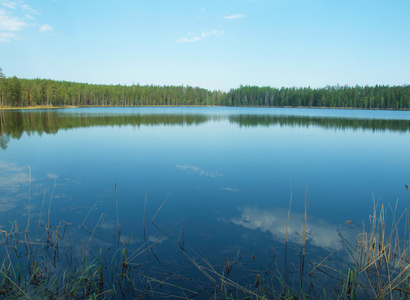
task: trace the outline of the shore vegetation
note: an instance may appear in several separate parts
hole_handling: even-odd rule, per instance
[[[125,299],[132,298],[161,299],[165,298],[182,299],[396,299],[407,299],[410,295],[409,223],[407,210],[398,213],[397,205],[388,209],[375,203],[373,211],[369,216],[369,221],[358,224],[347,221],[344,228],[339,229],[340,247],[317,260],[308,259],[311,250],[307,242],[308,204],[305,199],[305,210],[302,232],[299,243],[287,241],[288,223],[286,226],[285,253],[278,253],[262,269],[245,262],[241,252],[226,254],[226,260],[217,263],[201,254],[201,249],[192,249],[184,236],[183,218],[168,228],[159,228],[154,221],[167,199],[159,207],[151,221],[158,230],[155,239],[146,239],[145,232],[146,214],[144,205],[143,217],[144,238],[139,245],[132,245],[131,238],[121,238],[121,221],[118,217],[118,205],[117,186],[115,185],[115,200],[117,204],[117,232],[114,236],[116,248],[109,252],[97,246],[96,240],[103,239],[97,229],[104,213],[91,228],[86,221],[96,209],[98,198],[78,228],[88,236],[78,240],[72,233],[73,224],[61,221],[54,224],[50,218],[53,195],[48,200],[43,198],[40,214],[31,215],[30,205],[33,199],[29,197],[27,223],[22,225],[13,220],[10,228],[3,227],[0,231],[0,239],[2,259],[0,263],[0,297],[26,299]],[[170,270],[155,255],[165,238],[173,238],[175,247],[192,271],[186,274]],[[290,248],[297,249],[298,254],[291,253]],[[288,216],[292,214],[290,201]]]
[[[345,85],[327,86],[323,88],[299,87],[283,87],[279,88],[268,86],[263,87],[243,85],[237,88],[233,88],[226,92],[218,90],[213,91],[198,87],[184,86],[161,86],[133,84],[129,85],[102,85],[43,79],[26,79],[14,77],[6,77],[0,69],[0,109],[11,108],[43,108],[77,106],[224,106],[287,107],[355,108],[366,109],[410,109],[410,85],[396,86],[381,85],[369,86],[349,86]]]

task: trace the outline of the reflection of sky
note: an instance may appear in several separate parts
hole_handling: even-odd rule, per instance
[[[96,199],[109,188],[111,194],[101,199],[101,210],[107,213],[106,220],[116,220],[114,184],[118,184],[118,192],[122,229],[125,237],[126,224],[130,224],[130,233],[139,230],[136,224],[141,224],[143,205],[148,185],[149,193],[147,212],[152,216],[168,194],[172,193],[173,200],[168,202],[160,211],[164,221],[179,220],[196,212],[209,219],[193,220],[197,222],[209,222],[218,211],[240,227],[268,232],[276,239],[283,240],[285,230],[291,179],[294,199],[304,199],[307,185],[310,202],[308,218],[309,243],[326,248],[334,248],[337,243],[334,237],[335,224],[342,224],[349,219],[358,224],[368,216],[373,204],[372,193],[383,203],[400,199],[399,206],[409,200],[409,194],[403,184],[410,185],[408,174],[410,167],[410,133],[340,130],[329,130],[316,126],[303,127],[282,125],[246,127],[241,127],[223,118],[193,126],[100,126],[59,131],[56,135],[24,135],[18,140],[13,140],[6,151],[0,152],[2,163],[0,171],[2,192],[0,196],[5,199],[5,190],[14,198],[12,188],[20,184],[22,194],[27,200],[28,190],[28,168],[19,166],[31,166],[32,172],[38,178],[53,178],[58,176],[54,207],[75,207],[67,221],[72,222],[71,218],[78,218],[80,223]],[[292,205],[290,239],[298,243],[301,232],[303,205],[295,201]],[[230,114],[243,112],[266,113],[269,109],[236,109],[221,108],[215,109],[181,108],[181,112]],[[347,110],[308,110],[307,114],[347,114],[351,117],[357,114],[377,114],[385,112],[367,112]],[[301,114],[306,110],[272,109],[272,113],[291,111],[296,114]],[[9,210],[15,202],[3,200],[3,210]],[[237,205],[242,208],[240,217],[231,215]],[[116,112],[132,113],[140,110],[116,108]],[[90,230],[95,224],[90,215]],[[96,113],[102,113],[103,108],[95,108]],[[152,113],[156,108],[147,108],[148,113]],[[275,211],[263,208],[275,206]],[[64,219],[68,218],[68,212],[64,210]],[[57,200],[58,194],[67,196]],[[105,231],[110,231],[108,227],[100,227]],[[78,112],[89,112],[83,108]],[[56,219],[61,217],[54,212]],[[197,224],[200,229],[203,224]]]
[[[29,177],[29,173],[28,168],[24,168],[14,163],[7,162],[0,160],[0,212],[4,212],[9,211],[16,207],[18,203],[16,202],[25,197],[28,199],[28,187]]]
[[[212,172],[206,171],[197,166],[185,165],[176,165],[176,167],[182,170],[184,170],[189,174],[195,174],[201,176],[207,176],[213,178],[219,177],[223,176],[223,175],[217,172]]]
[[[126,115],[139,114],[143,115],[154,114],[172,114],[177,115],[190,114],[194,114],[216,116],[228,116],[245,114],[250,115],[266,115],[289,116],[302,116],[340,118],[375,119],[410,120],[410,117],[407,111],[364,110],[354,109],[322,109],[300,108],[259,108],[237,107],[150,107],[113,107],[108,110],[105,108],[98,107],[94,108],[86,108],[64,109],[57,111],[62,114],[74,114],[107,115]]]
[[[270,210],[253,207],[243,207],[238,209],[241,213],[241,217],[232,218],[231,222],[235,224],[251,230],[259,230],[263,232],[268,232],[272,234],[273,238],[281,242],[285,242],[286,236],[286,228],[288,213],[286,210],[280,209],[274,209]],[[337,227],[323,220],[311,219],[308,215],[306,229],[306,241],[312,245],[331,250],[336,249],[340,244],[340,240],[336,231]],[[291,213],[288,226],[288,241],[295,243],[300,243],[302,239],[304,220],[304,215],[300,213]]]
[[[373,205],[372,191],[381,204],[400,198],[399,208],[410,200],[410,195],[403,184],[410,185],[410,132],[403,133],[390,131],[379,132],[329,129],[318,126],[289,126],[277,124],[269,126],[240,126],[229,121],[229,115],[244,112],[254,114],[287,114],[361,117],[390,116],[401,119],[404,113],[409,120],[408,112],[374,112],[347,110],[315,110],[224,108],[211,109],[183,108],[171,110],[183,113],[208,114],[222,116],[194,126],[99,126],[60,131],[56,134],[31,135],[25,134],[18,140],[12,140],[7,150],[0,153],[0,226],[7,227],[5,223],[20,218],[22,224],[27,221],[27,210],[29,165],[38,185],[36,198],[32,188],[31,209],[32,214],[31,229],[34,234],[46,184],[46,212],[55,177],[57,183],[51,207],[51,223],[55,225],[62,220],[70,223],[75,255],[81,253],[81,241],[88,244],[90,233],[78,228],[83,222],[86,229],[104,239],[93,238],[89,248],[115,252],[117,227],[116,199],[118,193],[119,221],[121,228],[121,239],[134,248],[144,244],[143,214],[145,219],[146,238],[150,244],[158,242],[156,251],[165,250],[160,259],[166,259],[179,249],[177,244],[179,229],[183,226],[187,241],[190,246],[210,254],[228,249],[263,252],[269,247],[285,240],[290,191],[293,196],[288,232],[288,240],[298,246],[301,242],[304,218],[303,211],[305,194],[309,197],[306,243],[326,250],[336,249],[340,242],[336,229],[344,228],[344,222],[351,219],[356,225],[367,219]],[[131,109],[115,108],[113,113],[165,113],[170,110],[163,108]],[[165,231],[181,220],[169,233],[172,238],[157,240],[163,234],[150,222],[170,192],[171,196],[156,215],[155,224]],[[89,113],[88,109],[60,111],[63,113]],[[99,114],[108,110],[96,107],[90,111]],[[84,220],[97,199],[97,205]],[[145,209],[144,200],[147,194],[147,204]],[[104,217],[96,226],[102,213]],[[43,211],[43,222],[47,214]],[[139,259],[146,260],[145,254]],[[113,190],[116,183],[117,193]]]

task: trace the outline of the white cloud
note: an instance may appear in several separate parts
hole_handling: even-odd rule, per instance
[[[41,26],[39,30],[41,32],[45,32],[52,31],[53,29],[53,27],[48,24],[45,24]]]
[[[59,176],[50,172],[47,172],[46,174],[49,179],[57,179]]]
[[[4,9],[0,9],[0,31],[13,32],[22,30],[22,29],[28,25],[28,24],[22,21],[17,17],[13,16],[10,16]]]
[[[226,16],[223,18],[230,20],[242,18],[245,16],[241,14],[235,14],[233,15]]]
[[[14,40],[19,39],[19,38],[16,34],[8,32],[0,32],[0,43],[3,42],[11,42],[9,41]]]
[[[240,192],[240,190],[238,189],[227,187],[225,187],[220,189],[231,192]]]
[[[181,38],[175,41],[178,43],[182,43],[197,42],[203,40],[208,37],[216,35],[221,35],[226,33],[223,31],[218,30],[214,30],[210,32],[201,32],[201,34],[199,35],[195,35],[191,33],[187,35],[190,37],[187,37]]]
[[[21,187],[27,187],[29,183],[29,173],[27,168],[24,168],[14,163],[10,163],[5,161],[0,161],[0,212],[5,212],[10,210],[21,205],[20,201],[28,196],[28,190]],[[0,32],[0,41],[2,38]]]
[[[213,178],[219,177],[223,176],[223,175],[217,172],[214,173],[205,171],[203,171],[203,170],[199,172],[199,175],[202,176],[207,176]]]
[[[205,176],[213,178],[219,177],[223,176],[223,175],[217,172],[210,172],[202,170],[200,167],[189,165],[176,165],[177,168],[184,170],[186,170],[188,174],[195,174],[201,176]]]
[[[159,237],[159,238],[155,236],[149,236],[148,240],[153,243],[158,244],[162,243],[163,241],[167,239],[166,235],[165,237]]]
[[[1,5],[7,8],[14,9],[16,8],[17,3],[12,1],[1,1]]]
[[[186,37],[176,40],[177,43],[183,43],[196,42],[201,40],[202,39],[196,36],[195,37],[189,38]]]
[[[37,27],[36,23],[29,23],[36,19],[32,16],[41,14],[26,3],[22,0],[0,0],[0,21],[0,42],[10,42],[13,40],[21,39],[22,38],[19,32],[24,30],[28,27]],[[40,27],[40,32],[50,31],[53,29],[50,25],[46,24]]]
[[[22,167],[17,165],[18,164],[12,163],[11,163],[3,161],[0,160],[0,170],[5,170],[9,172],[19,172],[24,171],[26,170]],[[0,184],[1,186],[1,181]]]
[[[176,165],[176,167],[181,169],[184,170],[191,170],[196,172],[197,171],[200,169],[199,167],[190,165]]]
[[[97,226],[102,229],[107,231],[108,230],[114,230],[117,226],[116,224],[112,223],[102,223]]]
[[[286,231],[288,236],[288,241],[295,243],[300,243],[303,231],[304,219],[304,214],[300,213],[291,213],[289,221],[288,228],[286,228],[288,211],[276,208],[271,210],[267,209],[261,209],[254,207],[242,207],[237,209],[241,212],[241,216],[236,218],[232,218],[231,222],[237,225],[242,226],[247,229],[258,230],[271,233],[272,237],[276,240],[283,242],[286,240]],[[323,220],[308,218],[306,226],[306,241],[313,245],[326,249],[334,250],[340,246],[340,239],[337,231],[338,227]]]
[[[32,8],[28,5],[26,4],[22,4],[20,7],[24,10],[28,11],[33,14],[40,14],[39,12]]]
[[[0,212],[6,212],[11,210],[15,208],[16,206],[15,199],[11,198],[3,198],[1,199],[0,200]]]
[[[202,37],[206,37],[214,35],[221,35],[225,33],[224,31],[214,30],[211,32],[202,32],[201,35]]]

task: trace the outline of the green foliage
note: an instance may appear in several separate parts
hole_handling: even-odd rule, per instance
[[[410,85],[388,87],[377,85],[373,87],[366,86],[362,87],[357,85],[354,87],[336,85],[338,86],[327,86],[324,88],[313,89],[309,88],[283,88],[279,89],[270,87],[242,86],[237,89],[232,89],[226,94],[229,104],[235,106],[277,106],[281,107],[285,106],[296,107],[317,107],[340,108],[347,107],[351,108],[374,109],[410,109]]]
[[[217,91],[211,92],[198,87],[180,86],[147,86],[133,85],[129,86],[115,85],[98,85],[41,79],[22,79],[18,80],[20,95],[16,94],[17,90],[16,79],[12,78],[5,78],[7,95],[4,98],[3,106],[25,107],[26,106],[100,106],[134,106],[157,105],[221,105],[220,100],[222,93]]]
[[[382,85],[371,87],[367,86],[363,87],[357,85],[353,87],[346,86],[327,86],[323,88],[313,89],[309,87],[273,88],[274,87],[241,86],[228,92],[212,91],[197,87],[185,86],[159,86],[134,84],[129,86],[125,85],[99,85],[61,81],[55,81],[47,79],[31,79],[5,78],[0,68],[0,80],[1,106],[25,107],[30,106],[130,106],[165,105],[176,106],[185,105],[248,106],[281,107],[285,106],[296,107],[318,107],[341,108],[345,107],[369,109],[410,109],[410,85],[396,86],[391,87]]]
[[[3,105],[3,102],[5,90],[5,76],[3,72],[2,68],[0,68],[0,105]]]

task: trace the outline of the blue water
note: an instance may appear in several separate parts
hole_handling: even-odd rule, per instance
[[[63,220],[71,224],[74,239],[79,243],[89,240],[89,233],[78,229],[85,219],[84,226],[105,239],[93,239],[90,247],[112,251],[117,245],[117,198],[121,238],[135,247],[143,246],[145,224],[145,239],[155,243],[155,253],[162,262],[169,262],[169,269],[181,267],[180,247],[178,243],[182,226],[184,244],[208,257],[215,257],[215,263],[236,256],[238,251],[262,268],[270,263],[273,251],[281,253],[285,239],[289,204],[292,197],[288,239],[298,249],[304,220],[305,204],[308,203],[307,236],[308,253],[326,253],[340,247],[340,239],[336,230],[346,228],[345,222],[349,220],[358,225],[367,224],[375,203],[386,206],[398,204],[398,214],[410,205],[410,193],[404,186],[410,184],[410,113],[403,111],[382,111],[270,108],[88,108],[30,112],[30,114],[52,114],[58,120],[81,117],[148,116],[147,122],[139,124],[92,124],[70,128],[60,128],[51,135],[37,129],[23,130],[20,138],[10,138],[6,150],[0,149],[0,228],[8,231],[14,219],[26,228],[30,193],[31,231],[35,232],[44,197],[43,221],[47,219],[47,210],[51,207],[50,220],[54,225]],[[398,131],[394,127],[384,128],[374,125],[381,120],[397,120],[402,127]],[[346,119],[353,125],[357,121],[369,120],[370,127],[330,125]],[[178,122],[149,123],[152,116],[166,119],[166,116],[176,116]],[[309,121],[276,122],[276,117],[309,117]],[[29,112],[13,112],[28,120]],[[192,115],[197,122],[184,122]],[[139,261],[148,259],[144,254]]]

